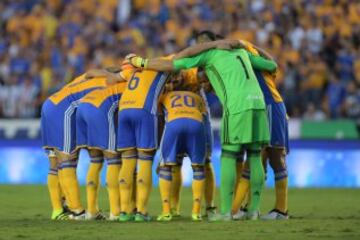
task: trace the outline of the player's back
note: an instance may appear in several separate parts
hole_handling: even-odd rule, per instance
[[[82,98],[80,102],[83,103],[87,103],[92,105],[96,107],[96,108],[100,108],[102,106],[107,102],[112,103],[117,102],[120,100],[121,96],[125,89],[127,84],[126,82],[122,82],[105,88],[95,90],[89,93]]]
[[[264,99],[259,84],[256,80],[256,77],[252,67],[249,55],[246,50],[240,49],[229,51],[216,49],[208,51],[207,62],[205,69],[209,79],[225,109],[225,112],[232,114],[238,113],[250,109],[264,109]]]
[[[87,94],[92,91],[96,89],[103,88],[107,86],[107,79],[104,77],[86,78],[86,77],[85,73],[76,78],[71,82],[66,85],[60,90],[51,96],[49,99],[53,104],[57,105],[63,102],[71,103],[79,100]]]
[[[146,70],[140,71],[134,73],[130,80],[128,81],[127,86],[122,95],[119,108],[120,110],[129,109],[143,109],[153,114],[157,113],[158,100],[163,88],[169,74],[161,72]]]
[[[188,91],[172,91],[164,94],[161,98],[161,103],[164,108],[167,122],[170,122],[174,120],[186,118],[196,120],[203,123],[203,115],[206,111],[203,100],[201,96],[195,93]]]

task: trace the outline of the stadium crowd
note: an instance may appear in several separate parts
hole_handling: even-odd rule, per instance
[[[220,5],[218,0],[108,0],[104,1],[96,0],[2,0],[0,7],[0,118],[26,118],[39,117],[39,109],[44,100],[71,79],[87,69],[105,66],[117,65],[123,56],[130,52],[136,52],[148,56],[157,56],[172,53],[191,44],[193,34],[204,29],[210,29],[230,38],[246,39],[267,49],[276,58],[281,70],[278,74],[277,83],[283,95],[290,117],[302,117],[315,120],[345,117],[358,120],[360,116],[360,3],[356,0],[299,0],[295,1],[275,0],[223,0]]]

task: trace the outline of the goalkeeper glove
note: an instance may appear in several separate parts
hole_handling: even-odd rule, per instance
[[[136,56],[131,58],[130,59],[130,63],[134,66],[138,68],[142,68],[146,69],[148,65],[148,61],[150,60],[140,57]]]

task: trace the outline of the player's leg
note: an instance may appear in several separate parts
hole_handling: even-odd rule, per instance
[[[285,149],[281,148],[267,148],[268,153],[269,157],[269,161],[270,165],[274,172],[275,178],[275,185],[276,201],[275,208],[268,214],[261,218],[263,219],[269,220],[284,219],[288,219],[288,178],[287,169],[285,161]]]
[[[154,157],[158,144],[158,129],[157,116],[148,112],[144,110],[135,110],[133,113],[133,122],[135,126],[135,130],[136,144],[138,156],[138,168],[136,185],[136,203],[137,213],[135,216],[135,221],[139,222],[146,221],[150,221],[151,219],[148,215],[148,211],[147,206],[150,195],[152,188],[152,165]]]
[[[204,195],[206,206],[206,214],[208,217],[212,217],[210,215],[216,214],[216,207],[214,201],[215,200],[216,186],[215,175],[213,165],[210,159],[208,158],[204,161],[206,161],[205,166],[205,180]]]
[[[232,208],[233,219],[236,220],[244,219],[246,217],[247,213],[247,209],[246,207],[248,203],[249,199],[250,179],[250,174],[249,163],[250,162],[246,161],[242,164],[242,169],[240,177],[238,179],[237,188],[236,186],[234,197]]]
[[[171,212],[173,217],[177,217],[180,216],[180,202],[181,196],[182,184],[183,182],[181,169],[183,156],[179,155],[177,160],[178,164],[172,166],[172,176],[170,202],[171,208]]]
[[[197,121],[188,119],[183,121],[183,128],[186,135],[185,142],[182,144],[186,144],[186,152],[191,160],[193,171],[193,178],[192,187],[193,197],[192,220],[195,221],[202,221],[201,212],[201,207],[202,199],[204,194],[205,182],[205,169],[206,147],[206,138],[204,125]]]
[[[151,191],[152,191],[152,165],[154,157],[156,151],[152,149],[147,150],[143,149],[138,151],[138,168],[136,184],[136,205],[137,213],[135,217],[135,221],[145,221],[149,220],[147,206]]]
[[[265,180],[265,175],[263,166],[261,158],[261,146],[257,146],[254,144],[247,149],[247,153],[250,169],[250,199],[248,211],[248,215],[250,219],[257,219],[259,216],[260,205],[262,192]]]
[[[104,157],[107,164],[106,181],[106,185],[108,193],[110,211],[110,215],[109,220],[118,220],[120,213],[120,197],[119,184],[118,180],[121,167],[121,161],[119,155],[115,153],[105,152],[104,153]]]
[[[132,210],[133,210],[131,206],[132,192],[134,181],[134,175],[136,167],[137,161],[137,154],[136,149],[132,149],[124,150],[121,155],[122,163],[119,175],[119,180],[120,202],[121,213],[120,216],[120,221],[127,221],[131,220],[132,216]]]
[[[66,198],[68,202],[69,207],[72,212],[71,218],[75,220],[85,219],[85,211],[81,203],[80,190],[76,172],[78,155],[78,151],[71,154],[67,154],[59,151],[55,151],[57,157],[60,161],[60,169],[61,167],[60,174],[60,183],[65,193]]]
[[[179,147],[180,140],[178,130],[178,124],[174,120],[173,122],[167,123],[164,131],[160,145],[160,158],[159,181],[162,204],[163,208],[162,213],[158,216],[157,221],[170,221],[172,218],[171,204],[175,205],[178,204],[177,199],[171,199],[180,192],[174,192],[172,188],[179,187],[180,183],[178,182],[173,182],[174,175],[172,172],[172,168],[182,165],[183,153]]]
[[[221,209],[221,213],[224,217],[225,220],[231,220],[231,210],[233,199],[233,194],[235,185],[236,173],[236,161],[242,148],[239,145],[223,144],[222,148],[221,159],[221,163],[220,176],[221,174],[220,183],[220,193]]]
[[[166,165],[162,163],[159,168],[159,185],[162,204],[162,213],[158,216],[157,220],[160,221],[169,221],[172,219],[171,206],[170,202],[171,200],[172,177],[172,166],[170,165]]]
[[[119,220],[124,222],[132,220],[133,218],[131,202],[134,182],[134,176],[136,168],[137,162],[137,157],[135,131],[134,125],[132,119],[132,113],[128,108],[119,112],[118,121],[118,126],[122,126],[118,128],[117,141],[117,148],[120,153],[121,151],[121,160],[122,164],[119,175],[119,180],[120,204],[121,213],[120,214]]]
[[[216,191],[215,175],[213,167],[211,160],[212,151],[213,147],[213,134],[211,126],[210,117],[208,113],[204,119],[204,123],[206,140],[206,150],[205,171],[205,190],[204,195],[205,193],[206,210],[206,214],[209,218],[212,215],[216,214],[216,208],[214,204],[215,193]]]
[[[53,220],[65,220],[69,218],[65,210],[64,212],[63,205],[62,192],[58,177],[58,163],[57,159],[53,150],[50,150],[48,155],[49,159],[50,168],[47,181],[48,183],[48,188],[51,202],[53,210],[51,218]]]
[[[103,215],[100,212],[98,204],[98,197],[100,185],[100,173],[103,166],[104,161],[104,157],[102,151],[94,149],[89,150],[90,160],[90,164],[88,170],[86,181],[87,204],[87,220],[98,220],[103,219]]]
[[[44,101],[41,111],[41,130],[42,142],[45,149],[48,155],[50,168],[47,180],[48,182],[48,188],[51,202],[53,210],[51,219],[59,220],[68,219],[67,214],[64,214],[65,210],[62,205],[62,196],[63,192],[60,184],[61,168],[59,161],[55,154],[54,149],[57,148],[61,148],[63,144],[63,136],[57,132],[62,130],[64,126],[62,119],[63,113],[63,109],[54,105],[50,100]]]

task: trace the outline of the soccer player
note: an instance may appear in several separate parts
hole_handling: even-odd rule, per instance
[[[91,159],[87,177],[87,184],[86,188],[87,194],[87,205],[86,220],[103,220],[107,218],[99,211],[98,202],[98,192],[100,185],[100,173],[104,160],[107,162],[106,184],[108,192],[110,209],[110,215],[109,220],[113,221],[118,220],[120,212],[120,198],[118,180],[118,176],[121,165],[120,157],[116,150],[116,135],[117,121],[114,120],[117,113],[119,101],[127,83],[125,81],[131,77],[134,69],[130,69],[120,72],[114,72],[124,81],[103,89],[99,89],[91,92],[81,99],[76,114],[76,135],[78,148],[87,148]]]
[[[183,78],[174,79],[167,85],[185,84],[188,88],[188,89],[194,92],[198,92],[203,99],[205,106],[203,114],[204,116],[204,123],[206,135],[206,148],[205,171],[205,178],[204,197],[206,205],[206,216],[209,218],[216,213],[216,208],[214,204],[215,192],[216,187],[215,182],[215,176],[211,160],[213,141],[213,137],[211,125],[210,120],[210,111],[207,100],[206,95],[207,92],[210,92],[211,88],[208,83],[206,76],[204,76],[203,71],[199,71],[195,68],[183,72]],[[181,176],[182,159],[184,158],[184,154],[178,154],[178,164],[172,166],[172,181],[170,201],[172,217],[180,216],[180,195],[182,184],[182,174]]]
[[[174,91],[170,91],[164,94],[160,101],[164,109],[166,117],[166,123],[160,147],[161,161],[159,172],[159,183],[163,209],[162,214],[158,217],[157,221],[171,221],[172,217],[170,204],[172,181],[172,166],[178,165],[178,154],[187,154],[191,159],[193,171],[194,171],[192,188],[193,190],[193,198],[192,221],[201,221],[201,202],[205,184],[205,166],[206,143],[205,128],[203,122],[205,105],[201,96],[193,92],[187,91],[187,87],[180,84],[174,88]],[[182,73],[179,73],[181,78]]]
[[[277,67],[275,62],[259,56],[255,56],[242,49],[224,50],[215,48],[221,47],[224,48],[232,47],[234,43],[240,45],[238,41],[223,40],[199,44],[184,50],[175,56],[175,60],[153,59],[144,59],[140,57],[134,57],[129,60],[134,66],[146,69],[152,69],[160,71],[170,71],[193,68],[194,67],[203,67],[215,92],[223,106],[223,112],[221,132],[222,151],[221,162],[221,185],[220,189],[221,209],[221,215],[218,220],[231,220],[231,210],[236,172],[236,160],[242,149],[246,150],[250,165],[251,175],[250,179],[251,183],[251,200],[249,210],[249,219],[258,219],[259,215],[259,207],[262,189],[264,182],[264,172],[260,157],[261,148],[269,142],[269,133],[266,115],[264,98],[254,72],[253,69],[264,70],[271,72],[275,71]]]
[[[53,210],[51,219],[58,220],[72,218],[77,220],[85,218],[85,212],[80,201],[80,194],[76,172],[78,153],[75,148],[76,146],[75,132],[76,122],[75,112],[81,98],[93,90],[108,86],[108,81],[115,80],[104,77],[93,77],[88,74],[83,74],[75,79],[60,90],[48,98],[43,104],[41,114],[41,126],[43,145],[44,149],[49,152],[50,170],[48,177],[48,187]],[[61,189],[62,189],[71,213],[70,215],[65,213],[61,203]]]
[[[270,128],[270,144],[263,149],[262,156],[265,169],[268,160],[275,176],[275,189],[276,201],[275,208],[266,215],[261,217],[261,218],[265,220],[288,219],[288,205],[287,201],[288,191],[288,179],[287,169],[285,161],[285,157],[288,152],[288,127],[286,109],[282,98],[279,92],[276,88],[275,82],[276,74],[267,72],[255,71],[256,76],[264,95],[269,120]],[[243,201],[246,194],[249,188],[249,174],[248,164],[245,164],[245,168],[238,184],[233,205],[233,213],[236,213],[234,217],[240,218],[245,215],[245,211],[240,209],[240,205]],[[251,43],[245,42],[246,46],[246,49],[255,55],[259,55],[259,53]]]
[[[149,221],[152,219],[148,216],[147,205],[152,186],[152,163],[158,144],[158,125],[157,120],[158,108],[158,100],[169,74],[148,70],[135,72],[129,81],[120,101],[118,123],[120,127],[118,130],[117,149],[121,152],[122,162],[119,178],[121,201],[121,206],[120,221],[123,222],[134,220],[138,222]],[[138,165],[138,171],[136,181],[136,207],[138,212],[133,218],[130,202],[132,190],[134,171]]]

